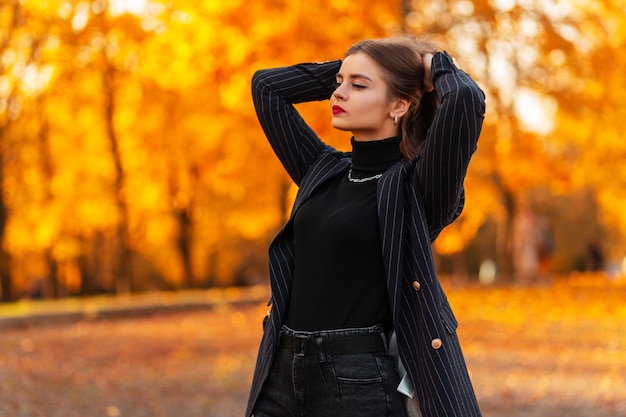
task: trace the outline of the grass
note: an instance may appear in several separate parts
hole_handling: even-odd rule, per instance
[[[2,307],[1,315],[13,308],[14,317],[65,312],[103,311],[141,306],[210,305],[209,309],[170,309],[160,314],[104,316],[99,320],[76,319],[70,322],[43,322],[36,316],[26,325],[4,327],[0,339],[0,417],[81,417],[87,415],[109,417],[175,417],[242,417],[261,333],[267,288],[180,293],[152,293],[114,300],[106,297],[83,300],[63,300],[51,302],[22,302]],[[532,286],[503,286],[483,287],[445,282],[448,297],[459,321],[459,335],[484,417],[626,417],[626,283],[599,275],[580,274]]]

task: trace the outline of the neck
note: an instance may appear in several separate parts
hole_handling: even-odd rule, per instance
[[[400,137],[392,137],[374,141],[359,141],[352,137],[352,167],[354,171],[369,172],[381,172],[385,170],[395,163],[402,159],[403,156],[400,150]]]
[[[398,136],[398,127],[390,123],[390,126],[387,126],[375,132],[365,132],[361,131],[357,132],[352,132],[354,140],[361,142],[368,142],[379,141]]]

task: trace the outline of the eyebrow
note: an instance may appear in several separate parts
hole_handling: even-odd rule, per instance
[[[358,74],[352,74],[347,78],[354,79],[364,79],[369,81],[373,81],[369,76],[362,74]],[[344,77],[341,73],[337,73],[336,76],[337,77],[344,78]]]

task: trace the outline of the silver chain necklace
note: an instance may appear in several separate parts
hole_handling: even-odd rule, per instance
[[[351,168],[348,172],[348,178],[350,182],[359,183],[367,182],[369,181],[376,180],[382,177],[383,174],[377,174],[373,176],[361,178],[353,178],[352,175],[352,170]]]

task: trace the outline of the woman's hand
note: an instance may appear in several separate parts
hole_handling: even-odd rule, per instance
[[[430,92],[434,90],[434,87],[430,78],[433,55],[429,53],[423,56],[424,72],[424,82],[425,92]]]

